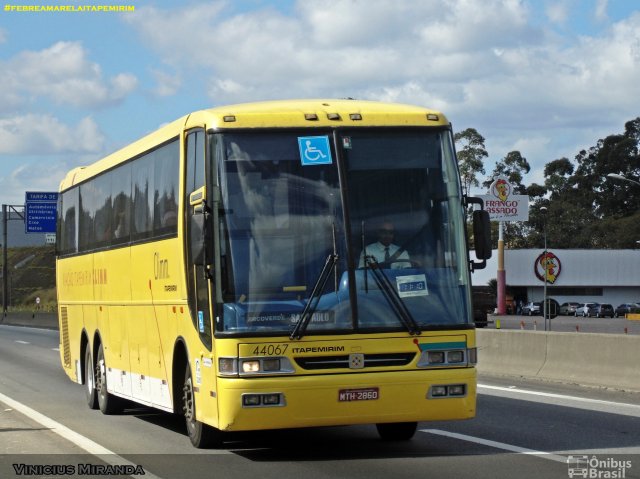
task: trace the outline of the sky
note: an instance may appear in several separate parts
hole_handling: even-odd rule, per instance
[[[542,183],[545,163],[563,157],[573,159],[579,151],[595,145],[598,139],[624,131],[624,123],[640,116],[640,3],[634,0],[228,0],[217,1],[89,0],[4,0],[0,17],[0,203],[23,205],[26,191],[55,191],[66,172],[75,166],[89,164],[167,123],[195,110],[234,103],[291,98],[351,98],[416,104],[445,112],[456,132],[472,127],[485,137],[488,156],[485,167],[488,175],[508,151],[519,150],[533,168],[523,183]],[[123,6],[124,12],[105,11],[101,6]],[[46,7],[62,7],[66,11],[41,11]]]

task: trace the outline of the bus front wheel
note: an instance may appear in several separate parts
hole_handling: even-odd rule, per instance
[[[92,359],[91,348],[88,342],[85,349],[85,379],[84,377],[85,385],[85,390],[87,403],[90,409],[98,409],[98,401],[96,387],[95,383],[94,366]]]
[[[224,433],[217,429],[207,425],[201,422],[196,419],[196,412],[193,382],[190,368],[187,364],[184,381],[182,403],[188,436],[193,446],[197,448],[219,447],[222,446]]]
[[[123,400],[109,393],[107,389],[107,379],[106,374],[107,368],[104,356],[103,346],[101,343],[98,352],[94,375],[95,379],[98,403],[101,412],[106,415],[116,414],[122,412],[123,408]]]
[[[410,440],[414,435],[417,429],[417,422],[404,422],[400,423],[380,423],[375,425],[381,438],[386,441],[403,441]]]

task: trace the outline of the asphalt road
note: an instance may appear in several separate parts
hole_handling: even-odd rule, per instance
[[[141,407],[132,407],[123,414],[109,417],[88,409],[85,403],[83,387],[70,381],[59,367],[58,331],[1,325],[0,330],[0,478],[21,477],[28,466],[56,464],[64,469],[40,471],[57,474],[32,475],[28,477],[74,477],[67,472],[75,472],[78,477],[105,477],[98,474],[77,475],[79,464],[89,468],[82,471],[105,472],[98,467],[107,465],[140,466],[145,478],[303,478],[425,478],[429,477],[492,478],[567,478],[570,471],[578,474],[591,468],[602,477],[640,478],[640,394],[503,378],[480,377],[478,416],[473,421],[421,423],[414,439],[408,442],[391,443],[380,441],[373,425],[235,434],[225,449],[200,451],[192,448],[185,434],[182,418]],[[44,415],[36,420],[21,410],[25,406]]]

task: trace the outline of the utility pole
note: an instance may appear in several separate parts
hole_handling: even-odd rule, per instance
[[[2,279],[3,303],[3,317],[6,317],[7,313],[9,299],[8,290],[8,255],[7,251],[8,247],[8,220],[21,220],[24,222],[24,205],[10,205],[2,204],[3,238],[2,247],[3,245],[3,256]],[[11,212],[15,213],[19,218],[10,218]],[[22,211],[19,211],[15,208],[22,208]]]
[[[543,313],[545,324],[545,331],[550,330],[550,322],[547,301],[547,293],[548,271],[548,260],[547,237],[547,214],[548,208],[543,205],[540,209],[544,216],[543,230],[544,238],[544,254],[543,258],[544,276],[543,304]]]

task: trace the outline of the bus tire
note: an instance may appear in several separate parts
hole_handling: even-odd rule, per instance
[[[223,432],[215,428],[201,422],[196,419],[196,410],[192,376],[189,365],[186,366],[183,388],[182,404],[188,436],[193,446],[200,449],[214,447],[221,447],[223,443]]]
[[[381,438],[386,441],[403,441],[410,440],[414,435],[417,429],[417,422],[402,422],[400,423],[380,423],[376,424],[377,431]]]
[[[95,368],[92,359],[91,348],[88,342],[85,348],[85,376],[84,380],[85,386],[85,392],[87,403],[90,409],[97,410],[99,406],[95,382]]]
[[[101,343],[98,351],[97,360],[95,366],[95,378],[98,404],[102,413],[106,415],[118,414],[122,411],[124,407],[122,399],[109,393],[107,389],[107,379],[106,375],[107,367],[104,357],[103,345]]]

